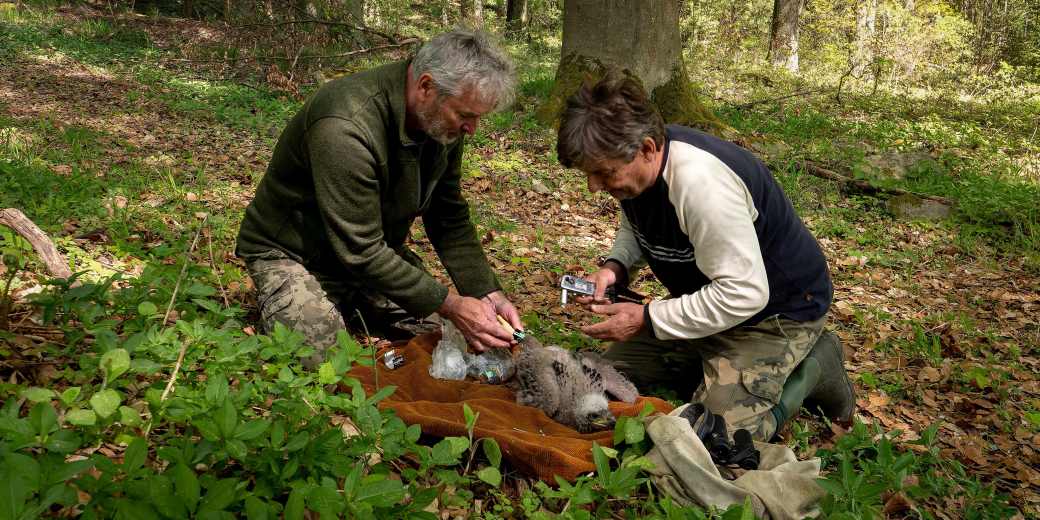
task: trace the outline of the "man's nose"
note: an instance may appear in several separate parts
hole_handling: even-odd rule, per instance
[[[471,120],[465,120],[461,126],[461,130],[468,135],[472,136],[475,132],[478,126],[479,122],[479,118],[474,118]]]

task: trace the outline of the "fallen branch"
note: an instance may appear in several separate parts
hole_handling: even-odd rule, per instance
[[[310,55],[300,56],[299,59],[315,59],[338,58],[348,57],[363,54],[389,49],[398,48],[422,42],[417,38],[412,38],[393,44],[389,44],[383,45],[341,53],[324,55]],[[287,58],[281,58],[261,56],[253,59],[268,59],[272,60],[280,59],[284,60]]]
[[[232,26],[231,29],[236,29],[262,27],[274,28],[289,25],[304,25],[308,24],[315,25],[336,26],[349,28],[360,32],[364,32],[376,35],[390,41],[397,39],[392,35],[363,26],[348,22],[341,22],[328,20],[312,19],[302,19],[300,20],[292,20],[270,23],[257,23]]]
[[[378,51],[403,47],[420,42],[419,38],[412,38],[398,43],[382,45],[358,50],[335,54],[323,55],[301,55],[296,59],[314,59],[341,58],[370,53]],[[290,58],[283,56],[250,56],[238,58],[220,58],[194,59],[182,58],[165,60],[169,62],[194,63],[215,63],[237,61],[249,61],[249,60],[270,62],[277,61],[290,61]]]
[[[10,228],[28,241],[40,257],[52,277],[66,279],[73,274],[65,258],[60,254],[50,238],[34,223],[19,210],[14,208],[0,209],[0,224]]]
[[[947,198],[939,196],[923,194],[897,188],[882,187],[871,184],[866,181],[850,178],[836,172],[823,167],[811,161],[801,161],[797,163],[805,172],[817,177],[837,182],[846,188],[852,188],[864,193],[873,194],[880,193],[892,195],[909,195],[923,199],[934,201],[951,207],[955,205],[954,202]]]

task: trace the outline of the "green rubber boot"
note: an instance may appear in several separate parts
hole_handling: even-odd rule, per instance
[[[785,382],[781,396],[777,405],[771,410],[776,421],[776,430],[774,434],[782,429],[783,425],[796,416],[806,399],[818,385],[821,375],[821,367],[817,360],[808,355],[796,368]]]
[[[804,405],[810,412],[822,414],[830,420],[845,425],[851,423],[856,401],[854,388],[848,377],[844,364],[844,355],[841,343],[833,333],[825,330],[815,344],[807,359],[814,359],[818,362],[821,373],[820,380],[806,399]]]

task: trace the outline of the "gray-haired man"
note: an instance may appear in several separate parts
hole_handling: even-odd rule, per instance
[[[510,102],[516,81],[510,59],[482,33],[458,30],[440,35],[424,45],[412,60],[393,63],[332,81],[318,90],[282,132],[265,175],[243,220],[235,252],[244,259],[256,287],[262,323],[269,331],[277,321],[301,332],[320,353],[306,361],[313,367],[354,310],[375,311],[396,305],[412,316],[423,317],[435,312],[452,321],[477,349],[509,346],[510,336],[497,324],[496,315],[502,315],[517,329],[522,328],[517,312],[502,291],[476,236],[459,184],[463,134],[473,134],[482,116]],[[419,258],[405,246],[413,221],[422,215],[425,230],[460,294],[453,294],[425,271]]]
[[[834,421],[850,421],[855,405],[854,390],[845,373],[840,344],[824,328],[833,288],[824,255],[766,166],[746,149],[686,127],[665,125],[638,82],[626,77],[609,77],[594,85],[585,85],[568,99],[559,128],[557,151],[562,165],[584,171],[591,192],[606,191],[621,202],[620,224],[612,250],[602,268],[589,277],[597,284],[596,300],[602,300],[606,287],[623,283],[631,271],[647,264],[672,296],[644,306],[632,303],[592,306],[592,310],[609,318],[582,329],[594,338],[616,340],[604,355],[643,389],[656,385],[693,392],[693,400],[724,417],[731,430],[746,429],[758,440],[769,440],[804,404],[821,410]]]

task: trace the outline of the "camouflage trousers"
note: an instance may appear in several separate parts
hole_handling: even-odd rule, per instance
[[[810,322],[798,322],[778,317],[770,317],[755,325],[738,327],[709,337],[692,340],[661,340],[645,335],[612,344],[603,356],[611,361],[643,391],[663,387],[677,392],[683,400],[692,393],[692,402],[702,402],[710,411],[723,415],[731,432],[741,428],[749,431],[756,440],[768,441],[776,431],[777,425],[771,410],[779,401],[787,378],[808,354],[824,328],[826,317]]]
[[[377,330],[392,316],[402,318],[403,310],[381,295],[371,292],[352,280],[308,270],[304,265],[287,258],[254,259],[247,262],[247,270],[254,283],[261,324],[266,333],[272,331],[276,323],[281,323],[287,327],[303,334],[305,343],[315,348],[317,353],[303,361],[307,368],[315,368],[324,360],[324,351],[336,342],[337,331],[347,329],[347,324],[354,320],[357,312],[362,314],[367,327]]]

